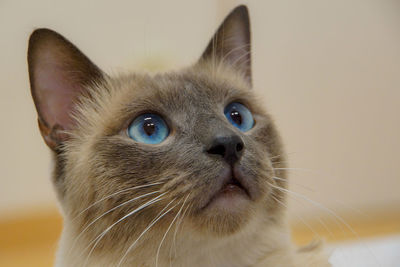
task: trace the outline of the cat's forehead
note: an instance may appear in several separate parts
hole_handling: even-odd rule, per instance
[[[112,82],[116,94],[119,95],[118,100],[124,106],[131,109],[164,108],[171,110],[178,110],[184,108],[188,109],[205,108],[219,104],[226,104],[226,101],[235,100],[249,101],[252,97],[252,93],[248,86],[237,77],[231,77],[230,73],[226,71],[225,75],[216,75],[212,72],[208,72],[203,70],[199,71],[196,69],[190,69],[175,73],[166,73],[154,75],[130,75],[115,78]]]
[[[111,78],[99,88],[98,94],[87,103],[83,105],[78,120],[82,129],[81,133],[99,133],[114,134],[125,127],[136,117],[144,113],[158,113],[166,118],[183,121],[189,118],[193,121],[200,118],[207,118],[211,116],[221,116],[224,106],[233,101],[239,101],[250,106],[255,113],[264,113],[255,102],[252,90],[243,78],[235,72],[223,68],[213,69],[203,65],[189,68],[182,71],[152,75],[146,74],[128,74]]]

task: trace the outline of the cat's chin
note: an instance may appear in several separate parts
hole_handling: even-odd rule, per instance
[[[227,229],[221,229],[221,227],[217,227],[218,231],[223,231],[231,232],[240,227],[242,223],[249,215],[249,211],[255,203],[250,192],[252,192],[246,180],[238,168],[232,168],[226,167],[221,173],[217,179],[218,185],[213,187],[213,189],[209,194],[206,201],[202,206],[198,214],[202,219],[206,219],[207,222],[211,222],[212,228],[217,225],[227,227]]]
[[[213,235],[224,236],[236,233],[246,225],[250,218],[252,213],[250,212],[253,208],[254,203],[243,189],[240,188],[235,185],[228,185],[215,195],[207,205],[197,214],[196,218],[197,230],[201,225],[200,229],[202,233],[210,233]]]

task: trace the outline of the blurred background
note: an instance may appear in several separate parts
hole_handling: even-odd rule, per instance
[[[30,94],[26,60],[27,43],[29,35],[35,28],[46,27],[57,31],[69,39],[106,72],[113,73],[135,69],[162,67],[177,69],[195,62],[224,17],[238,4],[247,4],[250,11],[252,34],[254,90],[262,96],[266,107],[274,117],[282,135],[288,154],[291,181],[289,211],[296,243],[304,243],[316,236],[321,236],[332,242],[379,236],[400,234],[400,1],[396,0],[276,1],[217,1],[213,0],[191,1],[184,0],[116,1],[22,1],[0,0],[0,117],[2,125],[0,163],[0,266],[51,266],[61,226],[61,220],[50,180],[51,161],[50,154],[39,133],[34,106]]]

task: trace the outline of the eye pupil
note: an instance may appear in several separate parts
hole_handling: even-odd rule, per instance
[[[155,131],[156,127],[154,123],[150,121],[148,121],[144,123],[143,128],[144,132],[149,136],[151,136]]]
[[[151,144],[158,144],[165,140],[169,134],[169,130],[168,126],[165,122],[162,117],[156,114],[151,113],[147,113],[139,116],[130,124],[127,130],[128,136],[134,140],[140,143]]]
[[[238,102],[232,102],[226,106],[224,110],[224,114],[229,122],[234,126],[240,130],[244,132],[245,132],[253,128],[254,124],[254,120],[252,114],[248,108],[244,105]]]
[[[232,110],[230,115],[232,119],[236,124],[241,125],[242,123],[242,117],[240,113],[238,111],[234,110]]]

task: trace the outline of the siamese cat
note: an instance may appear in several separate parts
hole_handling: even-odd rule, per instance
[[[330,266],[319,245],[315,244],[298,250],[292,243],[285,213],[287,179],[284,150],[276,127],[252,88],[251,69],[250,27],[248,11],[245,6],[238,6],[227,16],[196,63],[180,71],[155,74],[134,73],[109,77],[64,37],[49,29],[36,29],[29,39],[28,60],[31,92],[37,110],[39,128],[45,142],[54,154],[53,182],[62,210],[64,226],[55,265],[61,267],[97,266],[184,267],[287,267]]]

